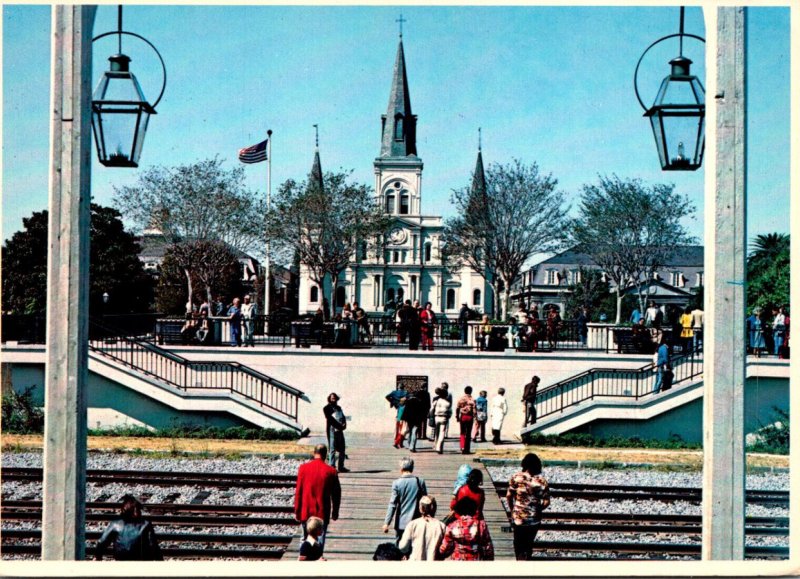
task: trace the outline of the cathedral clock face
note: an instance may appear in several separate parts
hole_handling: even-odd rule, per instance
[[[395,228],[391,230],[389,236],[391,241],[396,244],[401,244],[405,242],[407,238],[407,232],[403,229],[399,227],[395,227]]]

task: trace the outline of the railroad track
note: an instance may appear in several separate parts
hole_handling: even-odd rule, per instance
[[[702,516],[635,513],[579,513],[544,511],[539,532],[595,534],[600,541],[537,539],[533,556],[538,560],[610,560],[672,556],[701,558]],[[580,499],[613,501],[634,500],[668,502],[680,501],[699,502],[702,498],[701,489],[690,488],[636,487],[631,486],[552,484],[551,496],[569,500]],[[789,537],[789,517],[747,517],[745,521],[745,535],[749,537]],[[788,491],[747,491],[746,502],[788,507]],[[749,545],[745,549],[745,557],[764,559],[788,559],[789,547]],[[680,537],[680,542],[646,542],[639,540],[642,534],[673,538]],[[507,482],[495,482],[494,486],[498,496],[506,496]],[[630,540],[613,541],[601,540],[613,535],[631,535]],[[505,532],[512,532],[509,512],[509,525],[501,528]]]
[[[634,500],[668,502],[683,501],[697,503],[702,502],[702,489],[694,487],[672,487],[603,485],[597,484],[573,484],[555,483],[550,485],[551,497],[572,500],[576,499],[593,500]],[[746,490],[745,500],[749,504],[756,504],[789,507],[789,491],[753,490]],[[507,482],[495,482],[494,486],[498,496],[505,496],[508,486]]]
[[[236,487],[259,488],[290,488],[296,484],[295,475],[255,475],[249,474],[111,470],[87,470],[87,481],[96,483],[148,484],[158,486],[201,486],[207,488],[227,488]],[[614,485],[553,483],[551,487],[551,496],[564,499],[607,500],[651,500],[665,502],[684,501],[698,503],[702,500],[702,489],[693,487],[620,486]],[[789,507],[789,491],[746,490],[746,501],[751,504],[757,504]],[[3,481],[42,481],[42,468],[3,468],[0,472]],[[504,496],[507,488],[507,482],[496,482],[494,486],[498,496]]]
[[[87,482],[101,483],[148,484],[158,486],[200,486],[214,488],[244,487],[253,488],[285,488],[294,487],[296,482],[296,475],[254,475],[250,474],[203,472],[141,471],[119,470],[100,470],[92,469],[87,471]],[[3,468],[0,472],[0,478],[5,481],[42,482],[43,472],[41,468]]]

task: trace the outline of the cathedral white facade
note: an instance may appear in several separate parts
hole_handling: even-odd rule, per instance
[[[382,135],[380,155],[374,161],[376,201],[392,219],[383,253],[359,251],[340,277],[336,294],[337,311],[346,303],[356,302],[368,312],[383,312],[389,304],[407,300],[419,300],[423,305],[430,300],[436,313],[456,316],[463,302],[480,312],[487,311],[492,302],[491,289],[481,276],[466,266],[456,272],[448,271],[441,260],[443,226],[442,217],[426,215],[422,213],[422,178],[423,164],[416,151],[416,117],[411,110],[403,47],[401,37],[394,69],[387,114],[382,116]],[[300,264],[299,313],[314,313],[331,294],[328,278],[320,289],[309,277],[307,268]],[[483,184],[483,164],[479,151],[475,177]]]

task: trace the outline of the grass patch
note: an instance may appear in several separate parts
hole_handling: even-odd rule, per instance
[[[697,450],[702,449],[702,444],[685,441],[677,434],[671,434],[668,440],[646,439],[638,437],[628,437],[614,436],[602,438],[597,438],[587,433],[568,433],[561,435],[546,435],[534,432],[524,434],[522,439],[525,444],[539,446],[562,447],[612,448],[656,449],[667,450]]]
[[[178,440],[183,439],[238,440],[271,441],[295,441],[299,439],[299,433],[293,430],[239,426],[226,428],[211,426],[177,425],[153,431],[143,426],[121,426],[105,429],[89,429],[89,436],[108,437],[149,438],[172,438],[172,449],[176,452],[180,452]]]

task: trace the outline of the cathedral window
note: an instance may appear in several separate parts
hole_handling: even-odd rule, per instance
[[[409,195],[404,192],[400,197],[400,214],[406,215],[409,214]]]
[[[385,212],[389,214],[394,214],[395,210],[395,197],[393,193],[391,193],[386,195]]]
[[[310,302],[315,303],[319,301],[319,290],[317,286],[312,286],[310,289]]]
[[[336,307],[344,307],[345,303],[345,289],[342,285],[336,288]]]
[[[455,304],[456,300],[455,295],[455,290],[451,288],[447,290],[446,297],[446,309],[451,310],[455,309]]]
[[[395,125],[394,136],[395,140],[399,141],[403,141],[404,135],[403,116],[398,114],[395,118]]]
[[[424,261],[426,262],[430,262],[431,260],[431,243],[429,242],[425,244],[424,249]]]
[[[392,287],[387,290],[387,301],[394,301],[395,297],[395,291]]]
[[[476,288],[473,292],[473,306],[480,306],[481,304],[481,290]]]

